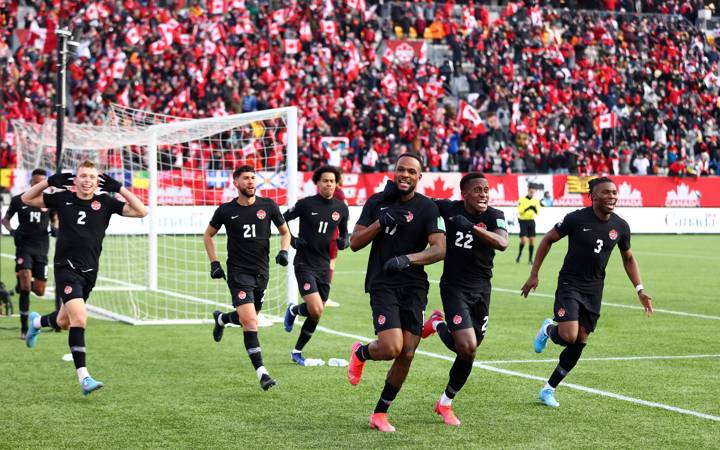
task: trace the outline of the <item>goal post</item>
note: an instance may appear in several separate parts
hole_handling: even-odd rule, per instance
[[[101,316],[133,324],[165,324],[198,323],[211,321],[213,309],[231,309],[230,293],[225,282],[210,279],[202,235],[216,207],[236,197],[237,192],[232,183],[232,170],[243,163],[256,167],[258,181],[257,195],[272,198],[282,209],[297,202],[299,184],[297,170],[297,108],[289,107],[227,116],[197,119],[180,118],[113,105],[103,125],[65,124],[61,170],[74,171],[81,160],[89,159],[138,195],[148,205],[149,213],[143,220],[113,216],[104,242],[97,284],[88,302],[88,309]],[[33,124],[13,120],[18,150],[18,168],[28,171],[38,167],[54,172],[55,123]],[[290,264],[287,268],[274,265],[273,256],[279,249],[279,237],[273,234],[270,250],[270,277],[262,312],[263,322],[279,321],[287,303],[297,303],[297,293],[290,248]],[[215,238],[219,261],[224,263],[226,256],[226,237],[224,228]]]

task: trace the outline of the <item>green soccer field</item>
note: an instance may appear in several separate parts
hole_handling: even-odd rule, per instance
[[[541,273],[538,293],[525,300],[518,295],[530,267],[514,262],[518,238],[513,235],[509,251],[497,255],[488,335],[478,351],[478,360],[470,380],[453,404],[462,425],[456,429],[444,425],[432,408],[444,388],[453,356],[435,335],[421,343],[409,376],[389,414],[398,431],[388,436],[369,429],[366,422],[378,398],[389,362],[368,362],[360,385],[350,387],[343,367],[296,367],[288,357],[300,327],[287,335],[280,324],[259,331],[266,366],[280,384],[266,393],[261,390],[244,349],[241,329],[227,329],[222,343],[213,342],[210,325],[132,326],[91,318],[86,339],[90,372],[107,386],[86,399],[81,395],[72,363],[60,359],[67,351],[67,333],[42,332],[34,349],[27,349],[19,338],[19,318],[0,318],[0,339],[2,352],[0,402],[4,419],[0,448],[61,447],[111,448],[546,448],[719,448],[720,438],[720,306],[716,292],[719,261],[717,236],[634,236],[632,241],[647,291],[654,297],[655,316],[645,318],[616,251],[609,262],[602,317],[579,363],[556,392],[562,408],[550,409],[538,403],[536,394],[557,363],[558,347],[550,344],[546,353],[535,355],[531,341],[543,318],[550,316],[557,274],[566,248],[566,239],[555,245]],[[373,334],[368,298],[362,287],[368,251],[354,254],[347,250],[339,257],[331,297],[342,306],[327,309],[319,329],[304,351],[307,358],[348,358],[350,346],[358,338],[368,340]],[[441,307],[437,286],[442,264],[428,268],[432,282],[428,310]],[[12,287],[13,261],[3,255],[1,278]],[[53,302],[31,298],[31,309],[50,312]],[[198,275],[186,274],[189,279],[208,276],[205,260],[198,264]],[[10,239],[2,239],[0,254],[14,253]]]

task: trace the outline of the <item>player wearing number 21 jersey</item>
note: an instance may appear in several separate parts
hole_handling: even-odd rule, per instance
[[[452,400],[465,384],[470,375],[477,348],[482,341],[488,327],[493,261],[496,250],[505,251],[508,242],[504,212],[489,206],[489,185],[481,173],[469,173],[459,181],[463,201],[435,200],[440,212],[446,223],[446,251],[440,289],[444,312],[434,311],[424,325],[422,337],[426,338],[436,332],[444,344],[457,355],[450,371],[447,386],[435,406],[435,412],[441,416],[447,425],[460,425],[452,409]]]

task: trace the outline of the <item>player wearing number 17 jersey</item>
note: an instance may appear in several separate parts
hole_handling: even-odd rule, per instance
[[[576,365],[587,342],[589,334],[593,332],[599,319],[606,267],[611,253],[615,246],[619,247],[624,267],[628,277],[635,287],[639,300],[648,315],[652,313],[652,299],[644,290],[641,280],[639,268],[630,248],[630,230],[627,222],[613,212],[618,198],[616,185],[610,178],[604,177],[590,180],[589,190],[592,206],[572,212],[545,235],[541,243],[529,277],[522,288],[521,295],[526,296],[539,285],[538,276],[540,268],[553,243],[568,235],[569,240],[568,250],[559,274],[554,306],[555,325],[551,319],[546,319],[535,337],[534,348],[537,353],[543,352],[549,337],[555,344],[565,347],[559,356],[559,363],[546,384],[540,391],[539,398],[546,406],[560,407],[554,395],[556,387]]]
[[[489,185],[481,173],[469,173],[459,181],[463,201],[435,200],[440,212],[446,223],[446,251],[440,289],[444,312],[434,311],[424,325],[422,337],[426,338],[436,332],[444,344],[457,355],[449,373],[449,380],[443,393],[435,406],[435,412],[441,415],[446,425],[460,425],[452,409],[452,400],[469,378],[477,348],[484,338],[488,325],[493,261],[496,250],[504,251],[508,245],[504,212],[489,206]]]
[[[35,311],[29,315],[29,328],[26,338],[27,347],[34,346],[41,327],[69,328],[68,341],[83,395],[87,395],[104,385],[93,379],[86,368],[85,332],[87,315],[85,305],[98,277],[99,263],[104,237],[112,215],[117,214],[129,217],[144,217],[148,210],[137,197],[119,182],[104,174],[99,174],[94,162],[86,161],[79,166],[75,176],[68,174],[55,174],[32,187],[21,198],[26,205],[41,208],[51,207],[57,211],[59,224],[54,260],[54,270],[56,289],[60,292],[62,304],[59,313],[41,317]],[[75,192],[67,190],[51,194],[42,194],[48,186],[64,189],[74,184]],[[127,201],[122,202],[114,197],[117,192]],[[99,188],[108,193],[99,195],[94,192]]]

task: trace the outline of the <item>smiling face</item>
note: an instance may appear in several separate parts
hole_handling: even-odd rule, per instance
[[[613,212],[618,199],[618,192],[615,183],[611,182],[606,182],[598,184],[594,187],[591,193],[591,197],[593,208],[600,213],[607,215]]]
[[[415,158],[408,156],[401,156],[396,163],[394,180],[400,193],[403,195],[411,194],[415,189],[419,180],[422,178],[422,170],[420,162]]]
[[[232,181],[240,194],[247,198],[254,197],[256,192],[256,177],[254,172],[242,172]]]
[[[335,175],[333,172],[323,172],[317,184],[319,192],[323,197],[328,199],[332,198],[337,185]]]
[[[481,214],[487,210],[490,197],[489,192],[489,187],[487,179],[483,178],[477,178],[469,181],[466,187],[461,193],[464,201],[465,209],[469,212],[475,214]]]
[[[99,178],[98,177],[98,170],[94,167],[80,166],[77,171],[74,181],[74,184],[76,188],[76,194],[79,198],[86,199],[91,198],[98,187]]]

